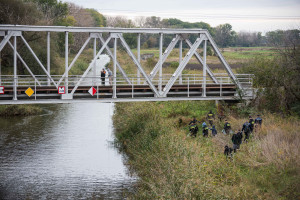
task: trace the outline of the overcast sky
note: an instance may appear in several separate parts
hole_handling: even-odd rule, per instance
[[[220,24],[230,23],[235,31],[258,31],[265,32],[278,29],[289,29],[300,28],[300,0],[205,0],[207,1],[199,0],[62,0],[65,2],[72,2],[80,6],[87,8],[93,8],[105,15],[117,15],[126,16],[131,19],[138,16],[158,16],[162,18],[176,18],[190,22],[197,22],[202,21],[208,23],[214,27]]]

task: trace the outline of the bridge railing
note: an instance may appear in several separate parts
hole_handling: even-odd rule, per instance
[[[29,75],[19,75],[16,80],[17,86],[27,86],[29,87],[37,85],[38,86],[55,86],[51,81],[49,85],[48,77],[44,75],[36,75],[35,79]],[[191,84],[189,85],[201,84],[203,83],[204,77],[200,74],[184,74],[176,80],[175,84]],[[137,77],[134,75],[129,74],[127,78],[116,76],[116,85],[142,85],[146,84],[146,79],[142,77]],[[101,76],[85,76],[80,83],[80,86],[89,86],[96,85],[101,86]],[[253,74],[236,74],[238,81],[243,85],[247,85],[248,87],[252,87],[253,81]],[[0,86],[14,86],[14,75],[2,75],[0,81]],[[235,84],[230,77],[220,73],[215,76],[219,83],[224,84]],[[82,77],[81,75],[70,75],[68,78],[68,86],[75,86]],[[167,84],[173,74],[164,74],[162,77],[162,81],[163,85]],[[57,84],[61,77],[60,75],[51,75],[52,78]],[[152,81],[155,85],[158,85],[160,80],[159,77],[154,77]],[[206,79],[206,84],[215,84],[211,78],[207,76]],[[111,84],[107,76],[105,79],[105,85],[113,85],[113,80]],[[62,86],[65,84],[63,80],[60,85]],[[128,77],[130,81],[130,84],[126,81]]]

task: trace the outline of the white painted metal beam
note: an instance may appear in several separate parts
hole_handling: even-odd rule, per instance
[[[206,63],[206,59],[207,45],[207,40],[204,40],[203,53],[203,76],[202,91],[202,96],[205,97],[206,97],[206,74],[207,70],[206,67],[207,67]]]
[[[139,64],[140,62],[140,43],[141,35],[142,34],[138,33],[137,42],[137,57]],[[140,84],[140,72],[137,68],[137,84]]]
[[[207,64],[206,63],[206,68],[207,72],[211,78],[215,83],[219,83],[215,76]],[[202,65],[203,67],[204,65],[204,63],[201,57],[198,52],[194,52],[196,53],[194,54],[196,58]],[[192,44],[189,39],[185,39],[185,41],[190,48],[192,45]]]
[[[82,81],[86,76],[87,74],[93,66],[97,59],[106,47],[109,42],[110,41],[112,37],[110,35],[99,51],[96,56],[97,57],[94,57],[88,68],[86,70],[83,75],[80,79],[76,84],[71,93],[73,95]]]
[[[14,52],[13,56],[14,70],[14,78],[13,93],[13,100],[17,100],[17,85],[18,81],[17,78],[18,80],[17,73],[17,36],[14,36]]]
[[[147,82],[147,83],[150,87],[156,96],[159,97],[160,95],[150,79],[147,75],[145,71],[143,69],[140,63],[139,63],[129,47],[122,35],[120,33],[120,40],[122,44],[126,50],[129,55],[132,59],[140,71],[142,75],[143,75]]]
[[[33,31],[40,32],[38,31],[51,32],[83,32],[104,33],[134,33],[153,34],[157,34],[161,33],[166,34],[198,34],[203,33],[207,30],[201,29],[180,29],[158,28],[121,28],[99,27],[79,27],[51,26],[41,26],[21,25],[0,25],[0,31]]]
[[[47,32],[47,70],[50,76],[50,32]],[[49,78],[48,77],[47,84],[49,87],[51,83],[51,82]]]
[[[194,54],[197,49],[204,39],[205,37],[205,35],[201,35],[201,37],[196,39],[195,43],[193,45],[181,63],[178,67],[174,74],[173,74],[171,78],[163,90],[163,92],[162,96],[165,97],[177,79],[178,77],[182,72],[182,70],[183,70],[190,59]]]
[[[26,63],[22,58],[18,52],[17,50],[16,52],[17,56],[22,63],[30,74],[35,80],[38,84],[40,86],[41,86],[40,81],[39,83],[38,79],[36,79],[35,75],[34,75]],[[8,41],[9,46],[14,50],[14,48],[10,41]]]
[[[69,66],[68,61],[68,32],[65,32],[65,93],[67,96],[69,92],[68,89],[68,84],[69,86],[68,79],[68,64]]]
[[[29,44],[27,42],[23,36],[21,36],[21,40],[22,39],[24,43],[27,47],[40,66],[42,69],[50,79],[56,87],[57,89],[57,84],[55,82],[52,78],[51,76],[47,71],[43,65],[34,52],[31,48]]]
[[[0,45],[0,51],[2,51],[2,50],[11,37],[12,35],[13,37],[13,32],[9,32],[8,35],[7,34],[1,42]]]
[[[128,84],[131,84],[131,82],[128,77],[126,73],[121,66],[117,60],[116,63],[116,64],[119,70],[122,74]],[[111,58],[112,60],[114,56],[113,54],[108,46],[106,46],[106,50],[109,55]],[[102,44],[102,46],[105,42],[103,38],[100,34],[98,34],[98,38],[99,38]]]
[[[154,97],[134,98],[121,98],[111,99],[107,98],[99,99],[75,99],[69,100],[55,99],[49,100],[45,99],[33,100],[20,100],[16,101],[6,100],[2,100],[0,101],[0,105],[19,104],[61,104],[68,103],[66,104],[75,103],[106,103],[127,102],[138,102],[165,101],[187,101],[185,100],[192,101],[201,101],[206,100],[208,101],[217,100],[236,101],[236,97],[230,97],[232,96],[224,97],[203,97],[199,96],[201,97],[174,97],[158,98]],[[246,97],[243,99],[253,99],[250,97]]]
[[[207,32],[206,36],[207,36],[215,52],[218,56],[218,57],[223,65],[225,66],[225,69],[231,78],[234,82],[235,83],[237,84],[238,88],[242,89],[242,87],[235,75],[231,69],[228,63],[227,63],[225,59],[218,48],[215,42],[211,36],[208,31]]]
[[[88,37],[87,39],[79,51],[74,58],[69,66],[68,65],[68,70],[66,71],[65,72],[62,76],[58,82],[57,85],[60,85],[62,81],[66,76],[67,74],[66,72],[69,72],[77,60],[78,58],[81,54],[83,50],[84,50],[91,38],[92,37]]]
[[[176,37],[172,39],[171,43],[169,44],[162,57],[162,63],[164,63],[167,58],[174,48],[178,41],[179,41],[180,37],[179,35],[176,35]],[[150,73],[149,78],[152,80],[155,76],[159,70],[160,68],[160,62],[157,62],[157,63],[153,69]]]

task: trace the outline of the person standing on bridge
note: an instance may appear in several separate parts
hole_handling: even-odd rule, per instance
[[[109,84],[112,85],[112,72],[108,67],[107,69],[109,81]]]
[[[105,80],[106,72],[104,68],[103,68],[101,72],[101,84],[104,85],[105,85]]]

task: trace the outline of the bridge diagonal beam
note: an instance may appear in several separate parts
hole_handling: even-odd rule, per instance
[[[18,52],[17,50],[16,53],[17,56],[25,67],[32,77],[33,78],[34,78],[36,82],[37,82],[39,86],[41,86],[40,82],[38,80],[32,72],[26,63],[22,58]],[[15,49],[11,43],[12,42],[8,41],[9,46],[14,50]]]
[[[209,75],[211,78],[215,83],[219,83],[219,82],[215,77],[213,73],[207,64],[206,65],[206,69],[208,70],[206,70]],[[203,67],[204,63],[201,57],[197,51],[196,51],[194,55],[195,55],[196,59],[202,64]],[[185,41],[190,48],[192,47],[192,44],[189,39],[185,39]]]
[[[99,51],[96,56],[97,57],[94,57],[88,68],[86,70],[80,79],[76,84],[71,93],[73,95],[82,81],[86,76],[90,70],[94,65],[94,63],[95,63],[97,59],[106,47],[111,39],[112,38],[111,35],[110,35]]]
[[[237,84],[238,88],[241,89],[242,89],[242,87],[240,83],[235,75],[231,69],[231,68],[221,53],[212,37],[208,31],[206,31],[206,35],[212,46],[215,52],[218,56],[218,57],[223,65],[224,65],[227,72],[235,84]]]
[[[129,55],[132,59],[146,80],[148,84],[157,97],[160,97],[160,95],[157,90],[155,86],[153,84],[151,80],[147,75],[145,71],[143,69],[140,63],[132,52],[130,48],[121,34],[118,34],[121,42],[124,47]]]
[[[8,34],[8,36],[7,34],[1,42],[0,45],[0,53],[2,50],[9,40],[13,35],[14,34],[11,30]]]
[[[163,54],[162,58],[162,62],[163,64],[171,52],[172,51],[179,40],[180,39],[180,35],[176,35],[176,37],[174,37]],[[151,81],[153,79],[159,70],[160,66],[160,62],[159,60],[153,69],[150,73],[149,77]]]
[[[196,40],[188,52],[185,57],[180,64],[170,79],[164,88],[162,92],[162,97],[166,97],[167,94],[171,88],[174,84],[177,79],[182,72],[182,71],[185,67],[189,61],[196,51],[199,46],[205,38],[205,36],[204,34],[200,34],[202,35],[198,38]]]
[[[24,43],[27,47],[40,66],[42,69],[46,74],[48,78],[52,81],[56,88],[58,88],[57,84],[55,82],[52,78],[51,76],[45,68],[44,66],[34,52],[31,48],[30,46],[22,35],[20,36]]]
[[[90,36],[89,36],[81,48],[78,52],[77,54],[74,58],[71,63],[68,67],[67,71],[65,71],[65,72],[58,82],[57,84],[60,85],[63,80],[67,75],[68,73],[71,69],[77,60],[79,56],[80,56],[82,52],[85,48],[89,42],[91,38]]]
[[[122,74],[128,84],[131,84],[131,82],[128,77],[126,73],[121,66],[117,60],[116,63],[116,64],[118,68]],[[113,54],[109,48],[110,47],[106,46],[106,50],[111,58],[113,59],[114,55]],[[106,43],[105,42],[103,38],[100,34],[97,34],[102,44]]]

